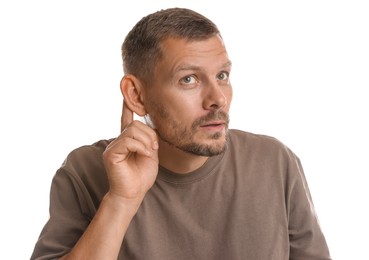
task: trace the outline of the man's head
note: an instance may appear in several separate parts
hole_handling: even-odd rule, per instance
[[[173,8],[157,12],[144,17],[128,34],[122,46],[122,50],[125,74],[121,86],[124,97],[130,109],[139,115],[145,116],[151,127],[156,129],[161,141],[160,147],[171,147],[193,154],[203,156],[211,156],[223,152],[226,146],[226,140],[229,120],[228,115],[232,94],[232,89],[229,78],[231,68],[231,64],[222,39],[216,25],[203,16],[193,11],[186,9]]]
[[[126,37],[122,47],[122,54],[124,70],[124,74],[133,74],[145,83],[149,83],[150,79],[153,75],[153,69],[158,61],[163,57],[163,51],[161,44],[165,39],[172,38],[176,38],[185,39],[189,41],[198,40],[203,40],[219,34],[219,30],[215,24],[207,18],[200,14],[189,9],[177,8],[170,8],[150,14],[142,18],[131,30]]]

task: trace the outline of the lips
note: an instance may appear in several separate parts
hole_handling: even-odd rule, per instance
[[[223,111],[214,111],[194,121],[192,125],[192,129],[195,131],[199,128],[211,130],[220,130],[223,128],[227,128],[228,126],[229,121],[229,117],[227,113]]]
[[[213,127],[224,126],[225,124],[225,122],[223,121],[213,121],[209,122],[205,122],[207,123],[201,125],[201,127]]]

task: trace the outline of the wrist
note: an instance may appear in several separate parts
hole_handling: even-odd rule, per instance
[[[135,215],[137,211],[141,204],[143,198],[134,198],[136,199],[130,198],[128,199],[115,194],[110,192],[107,192],[103,199],[102,203],[104,203],[107,207],[111,208],[116,212],[123,212],[121,213],[126,214],[128,213],[133,216]]]

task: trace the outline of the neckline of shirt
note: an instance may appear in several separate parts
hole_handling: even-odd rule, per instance
[[[200,181],[213,173],[216,167],[221,161],[227,151],[227,148],[226,151],[219,155],[209,157],[203,165],[197,169],[191,172],[183,174],[173,172],[159,165],[158,181],[159,180],[174,184],[182,185],[189,184]]]

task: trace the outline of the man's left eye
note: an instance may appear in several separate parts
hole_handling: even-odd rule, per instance
[[[230,75],[226,72],[222,72],[218,74],[218,79],[221,80],[227,80],[229,76]]]

